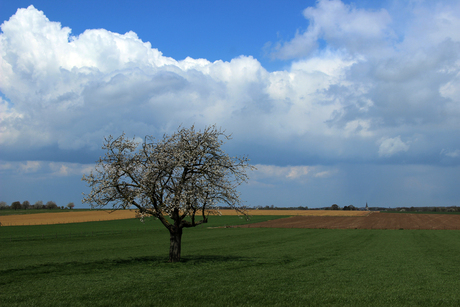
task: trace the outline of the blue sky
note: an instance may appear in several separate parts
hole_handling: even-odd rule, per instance
[[[129,31],[135,32],[142,40],[151,42],[153,47],[159,49],[164,55],[179,60],[189,57],[196,58],[204,58],[210,61],[221,60],[229,61],[240,55],[252,55],[274,68],[284,63],[275,63],[265,56],[264,44],[270,41],[276,41],[283,37],[289,38],[293,37],[297,28],[305,28],[307,24],[301,12],[309,3],[314,5],[314,1],[291,1],[288,6],[282,1],[177,1],[123,1],[115,2],[103,1],[6,1],[0,14],[3,20],[7,20],[20,7],[27,7],[32,4],[38,9],[42,10],[51,21],[57,21],[72,29],[72,35],[78,35],[89,29],[101,28],[123,34]]]
[[[89,172],[100,155],[103,136],[123,133],[140,137],[174,132],[179,125],[203,127],[216,124],[234,135],[226,146],[231,155],[248,155],[259,170],[250,174],[251,181],[240,189],[247,205],[303,206],[322,207],[334,204],[364,206],[438,206],[460,205],[460,87],[460,5],[458,1],[227,1],[120,1],[115,4],[104,1],[26,1],[3,1],[0,5],[1,30],[0,40],[0,201],[56,201],[60,206],[72,202],[80,204],[82,192],[89,192],[80,178]]]

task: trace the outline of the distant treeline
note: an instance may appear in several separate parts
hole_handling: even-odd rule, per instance
[[[278,207],[273,205],[269,206],[262,206],[248,207],[245,209],[260,210],[358,210],[381,211],[415,212],[460,212],[460,206],[440,206],[418,207],[398,207],[394,208],[378,207],[356,207],[352,205],[341,207],[334,203],[332,206],[328,207],[314,208],[310,208],[306,206],[286,207]],[[9,205],[4,201],[0,201],[0,210],[10,209],[17,210],[40,209],[73,209],[75,206],[73,202],[68,203],[66,206],[59,206],[53,201],[48,201],[47,203],[43,203],[43,201],[38,201],[32,204],[28,201],[21,202],[17,201],[14,202]],[[224,206],[220,206],[219,209],[233,209],[230,207]]]
[[[336,204],[333,204],[333,205],[329,207],[317,208],[310,208],[306,206],[288,207],[277,207],[273,205],[269,206],[258,206],[251,208],[247,208],[249,209],[264,210],[364,210],[367,208],[359,208],[352,205],[341,207]],[[226,207],[225,207],[221,207],[221,209],[231,209]]]
[[[38,201],[33,204],[33,205],[28,201],[27,200],[23,202],[17,201],[14,202],[9,205],[5,202],[4,201],[0,201],[0,210],[10,209],[15,210],[41,209],[73,209],[75,205],[74,204],[73,202],[68,203],[65,207],[63,206],[59,206],[53,201],[48,201],[46,204],[42,201]]]
[[[336,204],[331,205],[333,206],[328,207],[314,208],[310,208],[306,206],[288,207],[278,207],[273,205],[269,206],[261,206],[249,207],[246,209],[259,210],[361,210],[378,211],[382,211],[419,212],[460,212],[460,207],[456,206],[447,206],[449,207],[441,206],[417,207],[399,207],[395,208],[379,207],[356,207],[352,205],[341,207]],[[229,207],[218,207],[221,209],[232,209]]]

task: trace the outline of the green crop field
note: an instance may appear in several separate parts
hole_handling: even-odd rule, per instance
[[[341,230],[315,229],[223,228],[207,228],[246,222],[234,216],[211,217],[209,225],[185,230],[182,242],[182,263],[168,264],[169,234],[158,221],[149,219],[143,224],[136,220],[124,220],[57,225],[0,227],[0,306],[460,306],[460,231],[436,230]],[[255,216],[252,222],[277,218],[272,216]]]

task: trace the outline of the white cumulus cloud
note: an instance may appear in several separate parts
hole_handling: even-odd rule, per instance
[[[445,195],[448,204],[458,200],[458,182],[460,114],[460,2],[451,0],[382,2],[380,8],[372,9],[336,0],[320,0],[303,11],[306,29],[292,30],[292,39],[275,45],[271,55],[286,68],[279,71],[267,71],[256,57],[241,55],[229,61],[187,58],[180,60],[164,56],[153,42],[146,42],[134,32],[116,33],[107,29],[89,29],[78,35],[72,35],[72,30],[34,7],[22,8],[1,24],[0,43],[0,130],[2,195],[10,193],[29,177],[40,183],[46,178],[52,191],[76,178],[78,184],[83,173],[88,174],[97,158],[104,136],[121,134],[142,139],[146,134],[158,137],[176,130],[179,125],[201,128],[214,124],[233,134],[233,139],[224,146],[231,155],[247,154],[258,168],[251,176],[252,187],[259,192],[252,194],[255,203],[279,198],[280,203],[313,197],[329,206],[350,196],[362,205],[374,195],[382,205],[389,201],[403,205],[408,201],[439,202],[439,195]],[[412,166],[401,167],[402,161],[423,170],[424,183],[440,185],[433,196],[417,188],[409,195],[400,179],[412,176]],[[59,190],[66,198],[70,191]]]
[[[388,138],[381,140],[378,153],[379,153],[379,157],[380,156],[388,157],[400,152],[407,152],[409,149],[409,145],[408,145],[402,141],[400,136],[398,136],[394,138]]]
[[[345,48],[349,51],[354,52],[367,52],[381,48],[385,45],[385,40],[394,36],[389,26],[391,22],[391,18],[388,12],[384,9],[374,11],[356,8],[352,5],[347,5],[339,0],[319,0],[316,7],[306,8],[303,12],[304,17],[309,20],[309,25],[306,31],[302,33],[297,32],[295,37],[291,41],[278,45],[277,50],[273,52],[273,56],[285,59],[304,57],[315,51],[318,47],[318,39],[325,39],[330,45],[336,48]]]
[[[299,32],[293,40],[280,45],[275,52],[280,57],[293,59],[286,70],[268,72],[254,56],[240,56],[228,61],[186,58],[182,61],[166,57],[149,42],[145,42],[133,32],[121,34],[104,29],[89,29],[74,37],[69,27],[48,19],[45,13],[32,6],[20,10],[1,25],[0,44],[0,143],[3,147],[5,160],[52,160],[59,156],[59,161],[89,163],[78,154],[98,150],[104,136],[125,134],[138,137],[171,133],[180,125],[202,127],[215,123],[233,134],[236,149],[267,165],[303,165],[375,159],[375,143],[379,145],[379,156],[389,156],[408,150],[409,143],[401,141],[415,139],[417,134],[423,141],[411,143],[411,153],[423,155],[430,149],[438,159],[441,148],[458,148],[454,136],[460,128],[457,82],[460,75],[460,39],[450,27],[459,24],[460,16],[454,10],[459,6],[447,2],[425,10],[422,3],[404,7],[401,12],[408,13],[405,22],[390,9],[364,9],[335,0],[321,0],[314,6],[305,9],[304,15],[310,22],[306,32]],[[417,31],[417,25],[423,22],[436,24],[429,32]],[[16,152],[24,153],[20,159]]]

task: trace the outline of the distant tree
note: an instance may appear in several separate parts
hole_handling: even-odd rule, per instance
[[[26,200],[26,202],[25,200],[22,204],[22,208],[25,209],[29,209],[31,205],[30,206],[30,202]]]
[[[40,200],[40,201],[35,202],[33,206],[34,209],[43,209],[44,207],[43,201]]]
[[[16,201],[11,204],[11,209],[12,209],[16,210],[21,209],[21,203],[18,201]]]
[[[113,208],[129,208],[134,205],[142,216],[153,216],[159,219],[169,232],[170,239],[169,262],[180,262],[182,228],[194,227],[207,222],[209,213],[218,213],[218,204],[222,203],[244,214],[244,208],[240,204],[239,194],[236,189],[240,184],[247,181],[246,168],[253,169],[245,157],[231,157],[220,148],[225,142],[219,138],[230,139],[228,135],[212,126],[197,132],[192,125],[191,129],[181,128],[170,136],[164,135],[162,139],[156,141],[152,136],[147,136],[143,145],[122,135],[115,139],[111,136],[106,139],[103,148],[107,151],[105,157],[101,157],[97,164],[94,172],[82,178],[92,188],[82,201],[88,203],[93,207],[102,207],[111,204]],[[169,221],[164,215],[169,215]]]
[[[48,209],[54,209],[58,208],[58,207],[56,203],[52,201],[48,201],[45,206],[47,210]]]
[[[8,207],[7,203],[3,201],[1,201],[0,204],[0,210],[3,209],[7,209]]]
[[[333,204],[331,207],[331,210],[340,210],[341,209],[337,204]]]
[[[73,204],[75,203],[71,202],[67,204],[67,208],[69,209],[73,209],[75,205]]]

